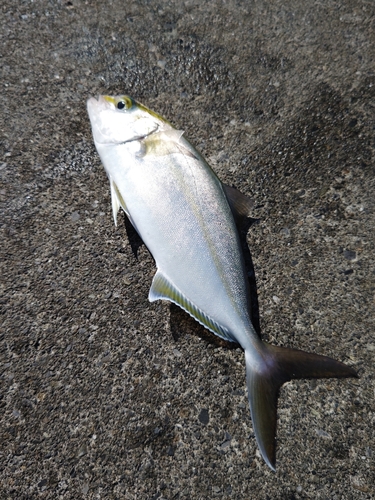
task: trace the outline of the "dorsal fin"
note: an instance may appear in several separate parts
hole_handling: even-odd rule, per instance
[[[240,225],[247,221],[250,217],[251,211],[254,205],[254,201],[249,197],[245,195],[235,188],[226,184],[222,184],[224,190],[229,204],[235,219],[235,222]]]

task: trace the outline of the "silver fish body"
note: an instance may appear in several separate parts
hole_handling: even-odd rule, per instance
[[[157,268],[149,294],[149,301],[164,299],[176,303],[212,332],[227,340],[238,342],[245,351],[249,400],[254,429],[260,450],[267,464],[274,470],[275,463],[276,402],[278,389],[288,379],[305,377],[356,376],[355,371],[343,364],[326,357],[273,346],[263,343],[253,328],[249,312],[249,294],[247,278],[235,218],[245,216],[249,206],[244,195],[223,185],[202,157],[183,136],[182,132],[175,129],[164,119],[127,96],[100,96],[98,100],[92,97],[87,103],[95,144],[110,181],[115,224],[118,210],[122,208],[154,257]]]
[[[153,256],[158,270],[150,291],[149,300],[170,299],[172,293],[180,296],[174,301],[179,304],[186,303],[185,309],[215,333],[229,340],[236,341],[242,345],[253,337],[258,341],[249,317],[247,284],[237,230],[227,198],[221,183],[205,161],[181,134],[163,120],[154,133],[139,140],[132,140],[112,145],[95,143],[108,174],[112,188],[112,195],[115,199],[114,214],[121,205]],[[98,101],[89,101],[89,108],[97,106]]]

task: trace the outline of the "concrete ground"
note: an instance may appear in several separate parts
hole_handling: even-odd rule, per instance
[[[287,499],[375,499],[374,309],[375,173],[375,3],[369,0],[197,1],[1,0],[1,164],[2,282],[0,493],[2,499]],[[85,106],[88,97],[100,93],[128,93],[172,121],[198,147],[224,182],[232,184],[254,199],[254,217],[260,221],[249,229],[247,238],[254,267],[261,334],[271,343],[327,354],[357,368],[360,379],[290,382],[283,387],[279,401],[277,472],[270,472],[257,451],[246,396],[243,351],[224,346],[205,335],[204,330],[179,309],[160,302],[150,304],[146,297],[156,267],[143,245],[135,258],[128,241],[123,215],[116,231],[112,221],[109,184],[94,147]]]

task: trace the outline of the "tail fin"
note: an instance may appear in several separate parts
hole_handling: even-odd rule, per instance
[[[246,356],[247,386],[252,422],[257,442],[261,453],[268,466],[275,472],[275,445],[277,414],[277,400],[280,387],[286,382],[292,379],[307,378],[319,378],[358,377],[356,371],[351,367],[327,357],[292,349],[284,348],[262,343],[262,357],[264,362],[262,368],[256,370],[251,365],[250,356]]]

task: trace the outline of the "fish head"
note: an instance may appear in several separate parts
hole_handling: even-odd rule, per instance
[[[117,96],[112,96],[102,95],[97,98],[91,97],[87,102],[87,109],[91,123],[94,140],[96,145],[115,145],[133,141],[141,140],[153,133],[165,130],[170,127],[169,123],[156,113],[153,112],[127,95]]]

